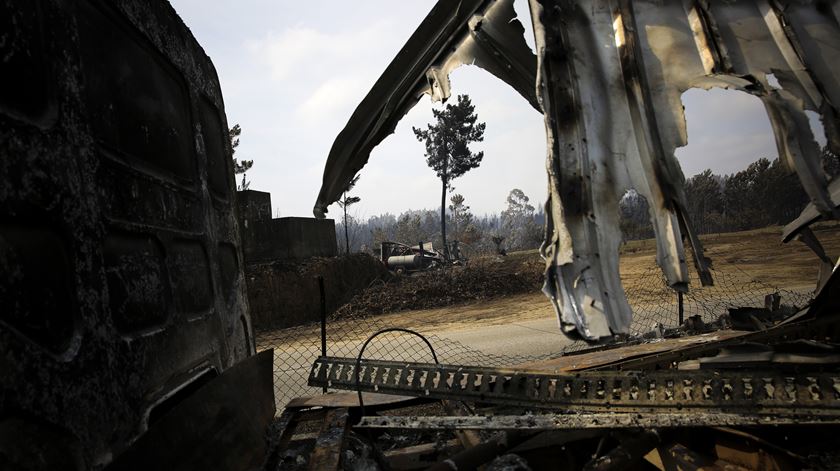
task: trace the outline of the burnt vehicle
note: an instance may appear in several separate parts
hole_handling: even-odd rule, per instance
[[[237,403],[246,395],[251,424],[269,420],[273,411],[268,363],[268,403],[259,396],[254,367],[265,368],[266,359],[257,360],[245,293],[239,233],[234,212],[235,190],[224,105],[215,68],[201,47],[167,1],[118,1],[2,0],[0,4],[0,241],[0,453],[2,469],[83,469],[147,467],[173,461],[143,453],[119,459],[134,447],[148,447],[148,435],[169,436],[169,447],[151,447],[165,454],[194,439],[208,422],[189,401],[197,395],[218,395],[206,404],[221,410],[234,396],[218,394],[229,372],[254,388],[236,392]],[[186,446],[185,458],[229,469],[231,459],[247,463],[261,447],[224,457]],[[219,446],[219,435],[204,437]]]
[[[434,267],[444,262],[444,258],[442,254],[434,250],[431,243],[425,244],[421,242],[417,246],[411,247],[402,243],[387,241],[383,241],[380,246],[380,259],[388,269],[398,275],[410,272],[419,271]]]
[[[437,268],[448,265],[460,265],[467,261],[461,251],[459,241],[448,242],[448,252],[435,248],[431,242],[426,243],[421,242],[414,246],[410,246],[398,242],[384,241],[380,243],[380,260],[389,270],[398,275]]]

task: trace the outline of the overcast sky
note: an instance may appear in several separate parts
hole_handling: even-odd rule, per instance
[[[243,130],[236,157],[255,161],[248,175],[252,189],[271,192],[275,216],[309,216],[321,185],[324,165],[333,140],[367,92],[435,3],[431,0],[284,1],[268,0],[172,0],[172,4],[212,59],[219,74],[229,125],[239,123]],[[542,202],[546,196],[545,139],[542,117],[509,87],[478,67],[467,66],[457,69],[451,77],[453,94],[468,93],[487,127],[484,142],[473,147],[486,153],[482,165],[455,181],[456,192],[462,193],[476,215],[501,211],[509,190],[520,187],[533,201]],[[718,173],[733,173],[759,157],[777,157],[771,130],[759,99],[738,92],[693,90],[684,95],[689,132],[689,146],[677,152],[687,177],[709,167]],[[405,209],[439,208],[440,184],[433,171],[425,165],[423,144],[416,140],[410,128],[423,126],[432,119],[430,100],[426,97],[398,124],[395,133],[374,150],[354,193],[363,199],[353,210],[362,218],[387,212],[398,214]],[[521,19],[524,15],[527,41],[532,45],[526,0],[516,0],[515,7]],[[336,217],[340,210],[333,204],[328,217]]]

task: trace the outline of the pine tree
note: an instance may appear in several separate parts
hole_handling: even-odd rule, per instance
[[[344,227],[346,247],[346,253],[349,255],[350,251],[347,208],[352,205],[360,201],[361,198],[357,196],[349,196],[348,193],[352,190],[359,179],[361,175],[356,175],[349,183],[347,187],[344,191],[343,196],[338,202],[339,206],[343,209],[344,215]]]
[[[246,172],[253,167],[253,160],[242,160],[240,163],[236,157],[233,158],[234,172],[237,175],[242,174],[242,182],[237,187],[238,192],[248,190],[250,182],[246,180]],[[241,128],[239,124],[235,124],[232,128],[229,129],[229,137],[231,144],[232,154],[234,154],[240,142],[239,137],[241,134]]]
[[[483,157],[483,152],[474,153],[469,148],[470,142],[482,142],[486,123],[478,123],[475,108],[471,103],[468,95],[458,95],[456,104],[447,104],[444,110],[432,110],[436,123],[427,125],[427,129],[412,128],[417,139],[425,143],[427,163],[436,173],[442,183],[440,212],[441,236],[445,255],[449,257],[446,238],[446,194],[452,187],[451,182],[470,170],[479,166]]]

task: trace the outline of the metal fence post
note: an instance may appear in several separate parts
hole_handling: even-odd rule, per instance
[[[679,326],[682,326],[684,321],[684,293],[681,291],[677,291],[678,295],[678,310],[679,322]]]
[[[319,276],[317,277],[320,295],[320,312],[321,316],[320,320],[321,332],[321,357],[327,357],[326,336],[326,304],[324,282],[323,276]],[[327,386],[323,385],[323,393],[327,393]]]

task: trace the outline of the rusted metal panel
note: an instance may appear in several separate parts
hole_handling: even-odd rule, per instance
[[[676,363],[697,358],[706,355],[713,355],[719,349],[748,342],[766,343],[770,344],[792,338],[807,338],[815,336],[825,337],[826,333],[832,332],[832,327],[835,323],[831,317],[812,318],[824,309],[815,301],[810,307],[781,322],[775,326],[766,330],[755,332],[751,332],[710,342],[691,344],[681,348],[641,355],[590,367],[595,370],[608,369],[623,369],[627,370],[651,368],[670,368]],[[831,297],[826,295],[826,300]],[[839,281],[840,277],[834,277]]]
[[[266,454],[265,436],[275,411],[273,376],[273,350],[266,350],[231,367],[170,410],[126,451],[115,459],[107,469],[111,471],[161,469],[184,470],[246,470],[262,465]]]

